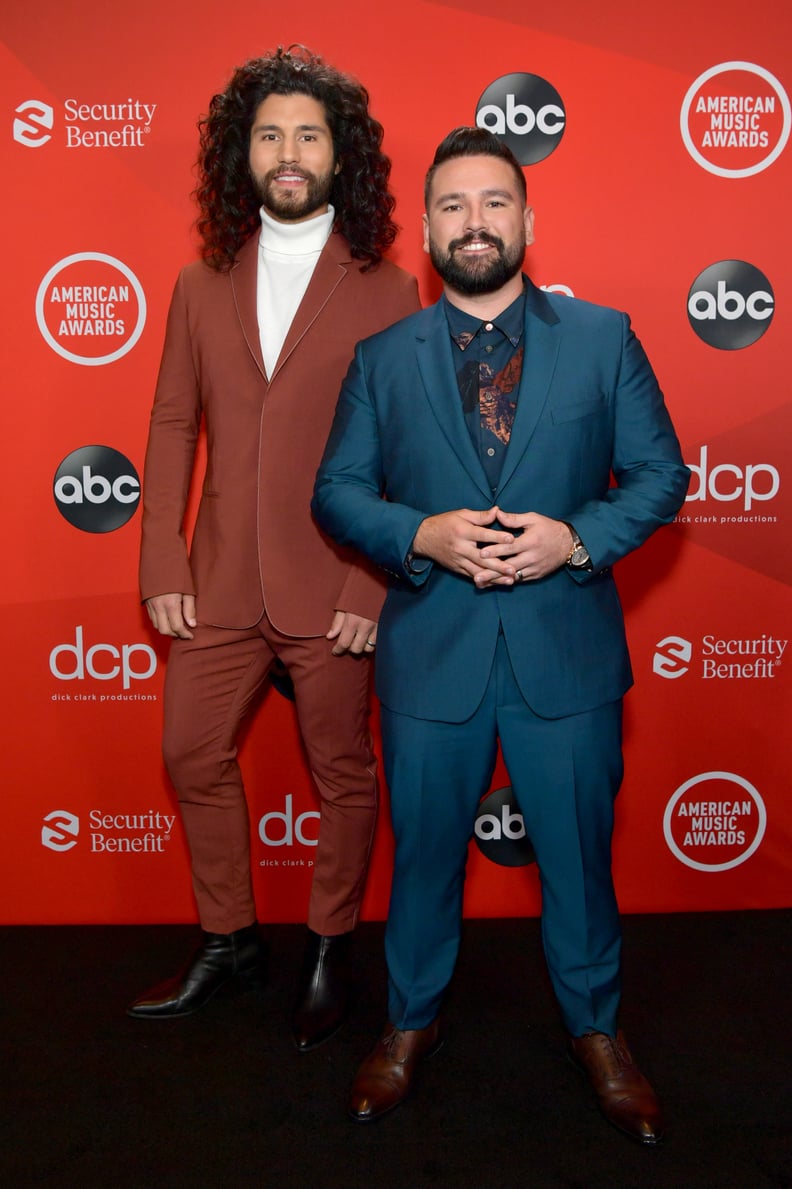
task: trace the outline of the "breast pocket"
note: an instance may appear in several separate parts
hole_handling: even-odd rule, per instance
[[[606,409],[606,403],[604,397],[597,397],[584,400],[554,405],[549,410],[550,418],[553,424],[561,424],[603,414]]]

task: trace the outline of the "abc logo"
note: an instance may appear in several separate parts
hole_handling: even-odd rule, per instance
[[[526,73],[513,73],[496,79],[484,92],[477,103],[476,126],[487,129],[504,141],[522,165],[535,164],[550,155],[561,141],[565,128],[566,114],[561,98],[551,84],[539,76]]]
[[[526,833],[524,821],[510,786],[490,792],[480,803],[476,817],[474,829],[475,842],[484,856],[498,865],[509,867],[525,866],[535,861],[535,854]]]
[[[725,260],[712,265],[703,271],[694,281],[688,296],[688,318],[695,333],[710,346],[723,350],[738,350],[755,343],[768,329],[774,313],[774,295],[769,282],[762,272],[751,264],[736,260]]]
[[[75,527],[85,532],[102,533],[114,531],[129,521],[136,509],[140,498],[140,481],[134,467],[124,455],[109,447],[94,444],[75,450],[62,461],[55,475],[53,491],[56,505],[66,520]]]

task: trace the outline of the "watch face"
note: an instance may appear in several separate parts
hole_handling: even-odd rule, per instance
[[[582,567],[588,565],[590,561],[590,557],[588,552],[583,545],[579,545],[572,554],[569,564],[575,567]]]

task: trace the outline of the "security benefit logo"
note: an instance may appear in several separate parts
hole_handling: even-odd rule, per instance
[[[54,124],[54,109],[50,105],[35,99],[29,99],[17,105],[13,128],[13,138],[19,144],[29,148],[39,148],[47,144],[52,138],[52,131]]]
[[[527,73],[513,73],[499,78],[489,85],[479,99],[476,111],[476,123],[478,127],[487,129],[503,140],[522,165],[532,165],[548,157],[560,144],[566,125],[566,113],[561,97],[552,85],[542,77]]]
[[[769,328],[775,311],[775,299],[772,287],[767,277],[755,265],[739,260],[723,260],[709,266],[695,278],[688,293],[687,308],[689,323],[697,336],[711,347],[722,350],[738,350],[750,346],[759,340]]]
[[[41,148],[53,141],[68,149],[139,149],[145,146],[158,105],[129,96],[121,100],[102,102],[87,102],[75,97],[67,98],[57,111],[52,105],[35,98],[24,100],[16,106],[13,127],[13,141],[26,148]]]
[[[59,512],[74,528],[91,533],[105,533],[114,531],[128,522],[136,511],[140,498],[140,479],[132,463],[120,452],[103,445],[83,446],[70,453],[58,466],[53,483],[53,496]]]
[[[65,257],[51,267],[40,283],[36,296],[35,311],[39,331],[50,348],[69,362],[84,366],[103,366],[122,358],[136,345],[144,329],[146,318],[146,297],[138,278],[125,263],[107,254],[95,252],[81,252]]]
[[[736,867],[747,861],[760,848],[767,825],[766,807],[757,789],[742,776],[725,771],[713,771],[696,775],[678,788],[668,802],[663,821],[665,840],[670,850],[681,863],[695,870],[707,873],[719,873]]]
[[[481,802],[476,817],[474,829],[474,839],[481,853],[489,860],[501,866],[512,867],[525,866],[535,861],[535,853],[526,832],[524,821],[510,785],[490,792]]]
[[[92,854],[106,853],[119,854],[162,854],[171,838],[176,816],[155,810],[136,812],[115,812],[92,808],[86,816],[84,824],[77,815],[59,808],[44,816],[41,832],[41,844],[45,849],[63,853],[77,848],[86,849]]]
[[[760,65],[741,61],[731,61],[713,66],[693,81],[684,98],[680,114],[681,135],[687,151],[696,163],[708,172],[723,178],[742,178],[756,174],[768,168],[782,153],[788,141],[792,123],[789,98],[778,79]]]
[[[709,632],[694,642],[680,636],[666,636],[657,643],[652,664],[654,675],[667,680],[675,680],[690,674],[703,680],[750,681],[774,680],[778,677],[789,641],[768,633],[746,638],[724,637]]]
[[[64,810],[55,810],[45,816],[41,831],[41,842],[43,846],[51,850],[62,852],[70,850],[77,846],[80,830],[80,822],[78,816]]]

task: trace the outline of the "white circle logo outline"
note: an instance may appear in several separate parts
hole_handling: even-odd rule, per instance
[[[680,113],[680,129],[684,144],[692,158],[707,171],[720,177],[733,178],[752,176],[767,169],[780,155],[786,146],[792,127],[792,110],[789,99],[780,81],[764,68],[750,62],[734,61],[717,65],[706,71],[695,80],[686,93]],[[738,70],[758,75],[773,87],[781,103],[783,114],[783,123],[781,135],[775,148],[764,158],[753,166],[737,170],[717,166],[701,154],[695,145],[689,131],[688,120],[689,110],[693,99],[699,88],[714,76],[732,70]]]
[[[76,253],[62,259],[49,270],[41,282],[37,292],[35,309],[39,329],[45,340],[56,353],[71,362],[85,366],[98,366],[108,364],[121,358],[133,348],[141,336],[145,324],[147,308],[144,291],[138,279],[128,266],[116,258],[104,253],[85,252]],[[108,264],[117,268],[130,282],[138,300],[139,311],[137,323],[130,337],[124,345],[114,352],[101,357],[84,357],[69,351],[58,342],[51,333],[44,317],[44,299],[49,285],[59,273],[72,264],[84,261],[94,261]]]
[[[666,807],[663,820],[663,828],[666,842],[673,854],[686,865],[692,868],[709,873],[719,872],[737,867],[753,855],[763,840],[767,822],[767,811],[759,792],[745,779],[732,773],[717,771],[700,774],[690,779],[677,789]],[[747,792],[757,807],[759,821],[755,838],[746,851],[738,857],[721,864],[704,864],[692,859],[678,847],[671,831],[671,816],[678,801],[691,788],[700,783],[711,779],[719,779],[737,784]]]

